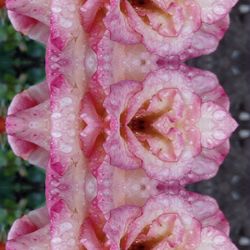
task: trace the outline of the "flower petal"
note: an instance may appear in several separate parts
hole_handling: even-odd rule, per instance
[[[139,91],[141,87],[139,83],[134,82],[131,81],[121,82],[111,87],[111,93],[107,98],[104,103],[104,107],[105,107],[109,116],[110,131],[110,135],[108,136],[106,141],[104,145],[105,152],[111,157],[111,164],[117,166],[122,167],[128,169],[136,168],[139,166],[140,162],[128,149],[126,144],[121,136],[120,117],[126,106],[129,100],[135,93]],[[116,153],[119,152],[119,154]]]
[[[211,102],[206,102],[208,103],[203,103],[201,109],[201,118],[198,124],[198,126],[201,132],[201,140],[202,146],[206,148],[211,149],[221,144],[226,140],[228,139],[232,132],[236,129],[237,125],[237,124],[229,114],[228,112],[219,106]]]
[[[6,2],[6,6],[8,10],[8,15],[12,23],[16,30],[32,38],[46,44],[49,36],[49,21],[50,9],[49,11],[50,0],[40,1],[32,1],[24,0],[20,1],[8,0]]]
[[[206,227],[208,228],[204,228],[201,233],[201,243],[197,250],[209,250],[213,249],[230,250],[237,250],[236,246],[233,244],[225,234],[211,227]]]
[[[48,83],[44,82],[31,87],[27,90],[15,96],[8,110],[8,116],[6,120],[6,130],[9,142],[15,154],[30,162],[41,167],[46,167],[49,157],[48,151],[49,149],[49,138],[50,122],[49,102],[48,100],[49,96],[47,84]]]
[[[202,21],[210,24],[215,22],[222,18],[227,14],[229,13],[231,9],[237,2],[237,0],[228,0],[230,1],[224,0],[196,0],[196,2],[200,5],[201,9],[201,13]]]
[[[22,250],[26,249],[30,247],[36,246],[36,248],[40,250],[44,249],[49,249],[49,229],[48,222],[49,224],[49,219],[46,207],[45,207],[32,211],[26,215],[19,219],[15,221],[10,230],[8,236],[8,240],[5,248],[9,250],[14,249],[18,249]]]

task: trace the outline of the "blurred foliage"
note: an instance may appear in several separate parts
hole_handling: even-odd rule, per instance
[[[41,206],[45,202],[44,191],[45,172],[16,157],[11,150],[7,142],[6,136],[0,134],[0,242],[5,240],[8,231],[14,220],[18,218],[29,211]],[[45,50],[43,46],[23,36],[14,30],[10,23],[4,10],[0,10],[0,117],[6,115],[8,105],[16,94],[33,84],[41,81],[45,78],[44,65],[44,60]]]

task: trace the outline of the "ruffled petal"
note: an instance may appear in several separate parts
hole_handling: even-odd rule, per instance
[[[104,145],[105,152],[111,157],[111,164],[117,166],[129,169],[135,168],[139,166],[140,162],[128,149],[125,141],[121,136],[120,117],[125,109],[129,100],[135,93],[139,91],[141,87],[139,83],[134,82],[130,81],[125,81],[127,82],[122,82],[111,87],[111,94],[107,98],[104,103],[104,107],[105,107],[109,116],[110,131],[106,141]],[[117,101],[117,96],[119,98]],[[116,153],[119,152],[119,154]]]
[[[15,29],[23,34],[27,35],[31,38],[39,41],[46,44],[49,36],[49,20],[50,10],[49,8],[50,4],[50,0],[40,1],[32,1],[24,0],[20,1],[8,0],[6,2],[6,7],[8,10],[8,15]]]
[[[221,19],[230,12],[232,7],[237,3],[237,0],[228,0],[230,1],[222,0],[196,0],[197,4],[198,3],[201,8],[201,17],[203,22],[211,24]]]
[[[214,249],[229,250],[237,250],[237,248],[230,240],[225,234],[211,227],[206,227],[208,228],[204,228],[201,233],[201,243],[198,247],[197,250],[210,250]]]
[[[30,213],[15,221],[10,230],[8,234],[8,238],[6,246],[6,249],[10,250],[14,249],[18,249],[22,250],[27,249],[31,247],[35,247],[40,250],[44,249],[49,249],[49,220],[48,213],[46,207],[45,207],[30,212]]]
[[[9,142],[15,154],[19,156],[33,164],[44,167],[48,164],[49,154],[50,124],[49,99],[48,87],[46,82],[38,84],[15,96],[8,110],[8,115],[6,121],[6,130]]]
[[[201,132],[201,140],[202,146],[206,148],[211,149],[221,144],[226,140],[227,140],[233,131],[237,128],[237,124],[235,120],[230,116],[228,112],[219,106],[211,102],[206,102],[208,103],[203,103],[201,109],[201,118],[198,124],[198,126]]]

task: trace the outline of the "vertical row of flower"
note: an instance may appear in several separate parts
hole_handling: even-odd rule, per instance
[[[103,250],[152,249],[160,250],[173,249],[194,250],[215,249],[230,250],[236,248],[229,238],[229,225],[217,204],[212,198],[185,191],[185,185],[213,177],[229,151],[229,137],[238,125],[229,113],[229,99],[213,73],[186,66],[185,60],[215,51],[229,24],[228,14],[236,0],[188,0],[184,1],[172,0],[44,0],[7,0],[6,5],[11,22],[17,30],[46,45],[46,80],[17,95],[11,103],[6,120],[6,129],[10,145],[17,155],[46,170],[46,207],[31,212],[15,222],[8,236],[7,249],[65,250],[72,249]]]

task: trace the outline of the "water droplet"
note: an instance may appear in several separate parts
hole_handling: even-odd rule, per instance
[[[60,13],[62,11],[61,7],[57,6],[53,6],[52,8],[52,12],[55,13]]]
[[[218,5],[214,7],[213,10],[215,14],[222,15],[226,13],[227,11],[227,9],[222,5]]]
[[[70,106],[68,105],[72,104],[73,101],[72,100],[70,97],[65,97],[60,101],[61,107]]]
[[[50,241],[54,244],[57,244],[62,242],[62,239],[58,237],[54,238]]]
[[[51,117],[57,119],[61,117],[63,115],[61,113],[55,112],[56,113],[52,113]]]
[[[71,20],[63,18],[64,17],[61,17],[60,22],[61,26],[65,28],[70,28],[73,24],[73,22]]]
[[[224,140],[227,136],[222,130],[218,130],[214,132],[213,137],[216,139],[220,140]]]
[[[226,116],[226,112],[222,110],[216,110],[218,111],[214,112],[213,116],[215,120],[219,121],[223,120]]]
[[[54,131],[50,134],[52,134],[52,137],[56,138],[60,138],[62,135],[62,133],[58,131]]]
[[[214,243],[217,244],[223,244],[225,241],[225,237],[221,236],[218,236],[214,238]]]
[[[61,144],[60,148],[62,152],[66,153],[70,153],[72,151],[72,147],[69,145],[65,144]]]

